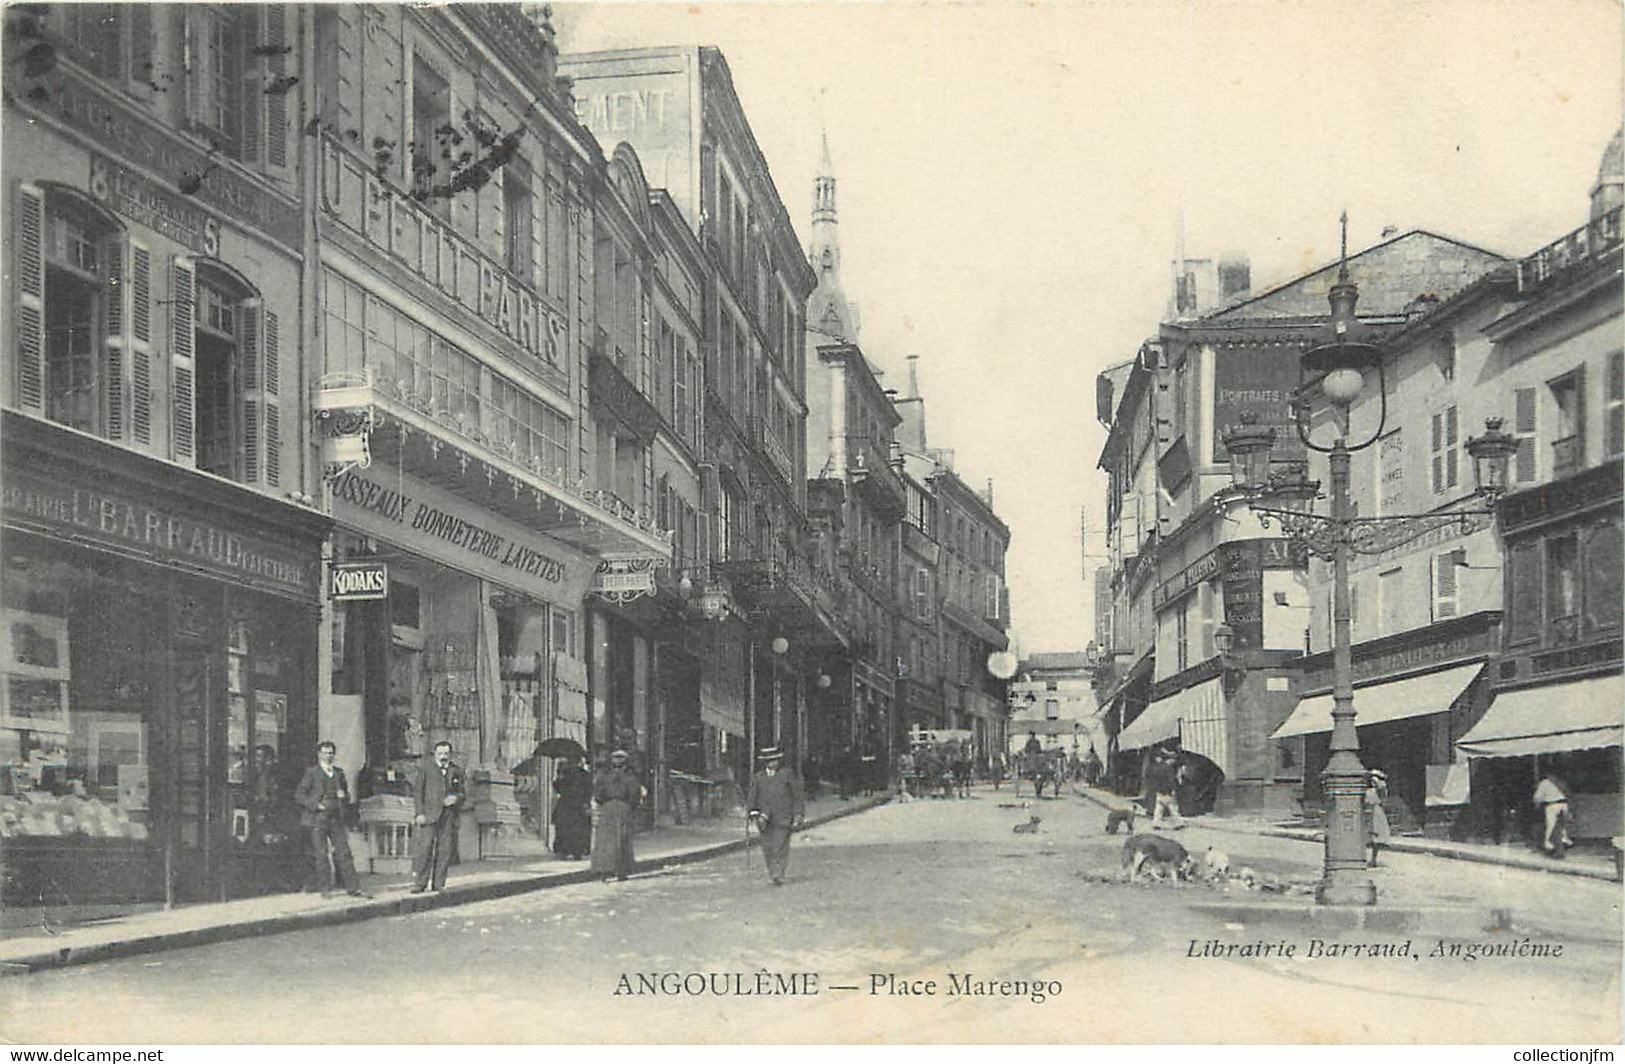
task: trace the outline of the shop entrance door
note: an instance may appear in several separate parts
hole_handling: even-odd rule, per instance
[[[175,810],[168,843],[168,873],[174,900],[184,902],[223,900],[225,895],[219,871],[222,834],[222,773],[217,771],[226,705],[221,663],[206,642],[182,637],[176,640],[174,655],[174,683],[176,714],[175,753]]]

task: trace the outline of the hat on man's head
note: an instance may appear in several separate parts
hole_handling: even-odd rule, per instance
[[[619,760],[623,761],[628,759],[629,755],[627,751],[623,749],[615,749],[610,755],[611,761]]]
[[[783,755],[781,750],[776,746],[759,749],[757,757],[761,761],[773,761],[782,759]]]

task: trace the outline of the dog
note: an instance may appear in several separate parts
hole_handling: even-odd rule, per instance
[[[1014,833],[1036,833],[1041,822],[1041,817],[1034,815],[1029,818],[1027,823],[1014,825],[1012,829]]]
[[[1210,846],[1207,850],[1204,857],[1204,876],[1211,883],[1228,879],[1230,863],[1229,855],[1223,851]]]
[[[1130,837],[1125,843],[1121,865],[1130,871],[1129,882],[1136,882],[1142,869],[1147,869],[1149,874],[1159,879],[1189,879],[1195,866],[1194,860],[1183,845],[1158,835],[1140,834]]]
[[[1131,834],[1134,830],[1135,811],[1131,808],[1109,810],[1105,825],[1105,832],[1110,835],[1116,835],[1121,827]]]

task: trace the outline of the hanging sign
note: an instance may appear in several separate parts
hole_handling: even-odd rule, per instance
[[[329,600],[334,601],[356,601],[381,600],[388,597],[389,586],[387,564],[382,562],[363,562],[359,563],[336,563],[331,566],[328,584]]]
[[[623,604],[655,591],[655,569],[661,560],[653,558],[637,558],[633,559],[605,559],[598,562],[590,587],[591,591],[610,601]]]

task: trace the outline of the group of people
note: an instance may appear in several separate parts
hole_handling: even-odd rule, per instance
[[[348,839],[347,811],[354,799],[344,770],[336,765],[337,746],[326,739],[317,746],[317,763],[306,770],[295,790],[294,801],[301,811],[300,823],[307,836],[317,887],[325,898],[334,894],[335,883],[353,897],[369,897],[361,888]],[[467,800],[462,769],[453,761],[451,743],[443,741],[434,744],[431,765],[418,775],[413,787],[414,814],[413,877],[412,893],[444,889],[447,874],[456,852],[457,812]]]
[[[578,859],[591,856],[591,870],[607,879],[625,880],[634,869],[634,812],[647,796],[625,749],[615,749],[597,773],[589,773],[578,757],[559,760],[554,780],[554,851],[561,856]],[[317,763],[305,771],[294,793],[312,861],[315,882],[323,897],[333,896],[336,887],[355,897],[370,897],[361,887],[348,837],[348,811],[355,800],[343,769],[336,765],[337,744],[324,740],[317,746]],[[468,799],[462,768],[453,760],[451,743],[442,740],[432,747],[432,759],[413,783],[414,825],[412,894],[444,890],[450,865],[457,857],[458,814]],[[784,754],[776,747],[758,752],[759,770],[753,775],[746,798],[747,827],[758,831],[771,884],[782,885],[787,872],[791,832],[802,825],[806,803],[799,776],[783,767]]]

